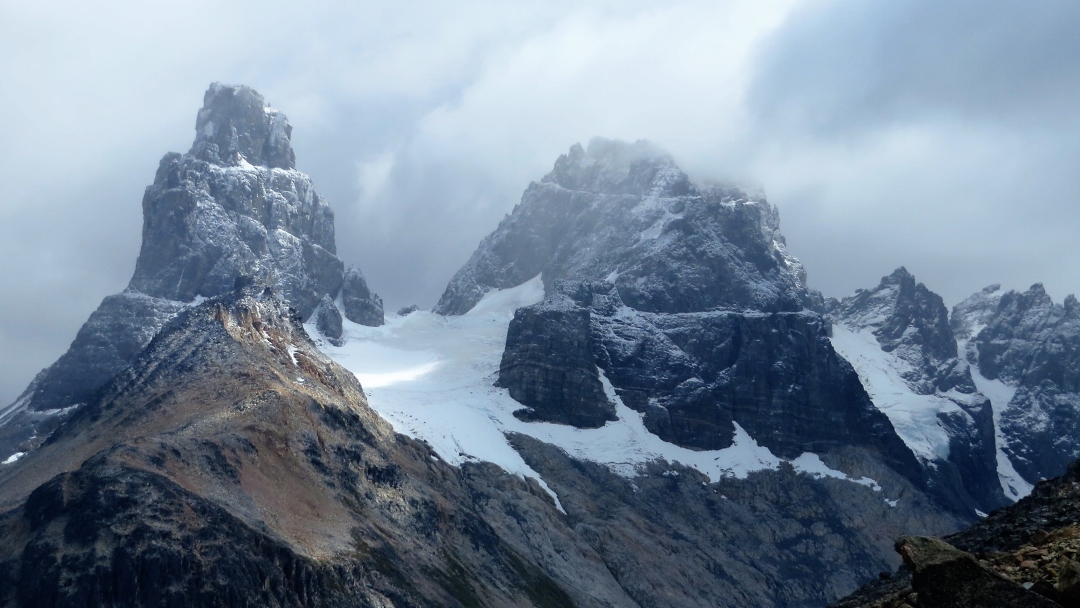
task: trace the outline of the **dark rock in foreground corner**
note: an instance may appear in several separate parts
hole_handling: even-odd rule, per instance
[[[904,556],[905,566],[887,580],[870,583],[836,604],[835,608],[928,608],[952,606],[1080,606],[1080,564],[1076,561],[1080,551],[1080,465],[1079,461],[1070,466],[1064,476],[1038,483],[1030,495],[1014,504],[996,511],[967,529],[939,540],[902,538],[897,542],[897,549]]]
[[[938,539],[929,537],[903,537],[897,541],[896,548],[903,558],[905,564],[912,572],[912,588],[917,597],[918,606],[926,608],[979,608],[1002,607],[1027,608],[1050,608],[1058,605],[1001,576],[986,566],[979,563],[974,556]]]

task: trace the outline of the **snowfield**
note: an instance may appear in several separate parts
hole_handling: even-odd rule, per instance
[[[511,473],[535,479],[558,500],[542,478],[528,466],[506,438],[505,433],[521,433],[559,447],[574,458],[603,464],[622,476],[633,477],[648,461],[665,460],[693,467],[714,481],[724,477],[745,478],[750,472],[778,468],[782,461],[736,425],[734,445],[719,451],[693,451],[666,442],[645,429],[641,415],[624,405],[601,370],[601,380],[609,397],[616,405],[619,420],[597,429],[579,429],[566,425],[520,421],[511,414],[522,406],[510,397],[506,389],[494,387],[510,321],[516,308],[540,302],[545,293],[539,276],[517,287],[489,292],[470,312],[458,317],[445,317],[421,310],[405,316],[387,315],[383,327],[368,327],[344,320],[344,344],[337,348],[322,338],[312,322],[305,327],[326,354],[357,376],[373,409],[390,422],[396,431],[429,443],[444,460],[455,465],[474,460],[493,462]],[[867,478],[851,479],[841,472],[828,468],[817,455],[806,453],[791,462],[795,469],[816,478],[829,477],[848,480],[881,491],[877,483]]]

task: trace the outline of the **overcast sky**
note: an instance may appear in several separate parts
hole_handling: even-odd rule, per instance
[[[164,153],[189,149],[203,93],[211,81],[251,85],[290,117],[298,165],[336,209],[339,255],[361,268],[392,310],[412,302],[429,308],[479,241],[571,144],[596,136],[651,140],[670,151],[691,176],[760,185],[779,209],[790,249],[808,268],[810,285],[828,295],[843,296],[904,265],[951,305],[990,282],[1021,290],[1040,280],[1057,301],[1080,288],[1080,2],[1038,1],[735,1],[361,2],[58,2],[0,2],[0,116],[5,122],[0,147],[1,402],[10,403],[36,373],[62,353],[101,298],[125,288],[139,251],[142,195]]]

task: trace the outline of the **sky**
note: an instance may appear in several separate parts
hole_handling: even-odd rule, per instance
[[[429,308],[478,243],[572,144],[597,136],[651,141],[669,151],[693,179],[725,180],[762,188],[779,211],[790,251],[805,263],[811,287],[836,298],[870,286],[902,264],[951,305],[992,282],[1020,290],[1041,281],[1056,301],[1080,289],[1080,5],[1073,0],[839,1],[835,0],[491,1],[306,2],[189,0],[180,4],[106,0],[98,3],[7,0],[0,3],[0,113],[6,124],[0,142],[0,347],[0,402],[11,402],[37,372],[61,355],[101,298],[126,287],[139,250],[142,194],[165,152],[189,150],[204,90],[214,81],[252,86],[291,119],[297,163],[335,209],[339,256],[360,267],[391,310],[413,303]]]

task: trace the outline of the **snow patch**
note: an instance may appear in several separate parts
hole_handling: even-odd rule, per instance
[[[5,465],[14,463],[27,454],[24,452],[16,452],[10,456],[0,464]]]
[[[994,421],[997,466],[999,481],[1006,497],[1011,501],[1015,502],[1029,495],[1033,488],[1015,469],[1008,456],[1004,451],[1005,443],[1005,438],[1000,428],[1000,418],[1015,394],[1017,388],[1008,385],[1000,380],[991,380],[983,376],[975,365],[970,367],[971,375],[978,391],[985,396],[990,399]]]
[[[884,352],[869,327],[857,330],[838,324],[833,326],[832,344],[835,350],[853,365],[875,406],[889,418],[897,433],[909,448],[925,463],[947,459],[949,455],[949,435],[939,422],[938,414],[946,412],[964,412],[957,404],[942,395],[923,395],[915,393],[903,379],[902,374],[910,369],[910,364],[894,354]]]
[[[574,458],[603,464],[621,476],[634,477],[650,461],[664,460],[694,468],[714,481],[727,477],[744,478],[753,471],[777,469],[782,461],[736,424],[732,445],[722,450],[694,451],[667,443],[646,429],[641,414],[625,406],[604,374],[599,370],[604,390],[617,409],[618,420],[597,429],[579,429],[565,425],[517,420],[512,413],[522,407],[505,389],[494,387],[509,325],[516,308],[542,302],[545,292],[539,276],[517,287],[489,292],[469,313],[456,317],[445,317],[423,310],[404,316],[389,315],[382,327],[368,327],[343,320],[343,346],[319,343],[325,353],[359,378],[371,407],[391,423],[396,431],[427,442],[444,461],[455,466],[471,461],[491,461],[510,473],[537,480],[562,509],[558,497],[511,445],[506,435],[516,432],[559,447]],[[808,454],[793,462],[797,470],[813,475],[845,479],[877,488],[871,480],[854,480],[825,466],[816,455]],[[316,336],[314,324],[308,324],[308,333]]]

